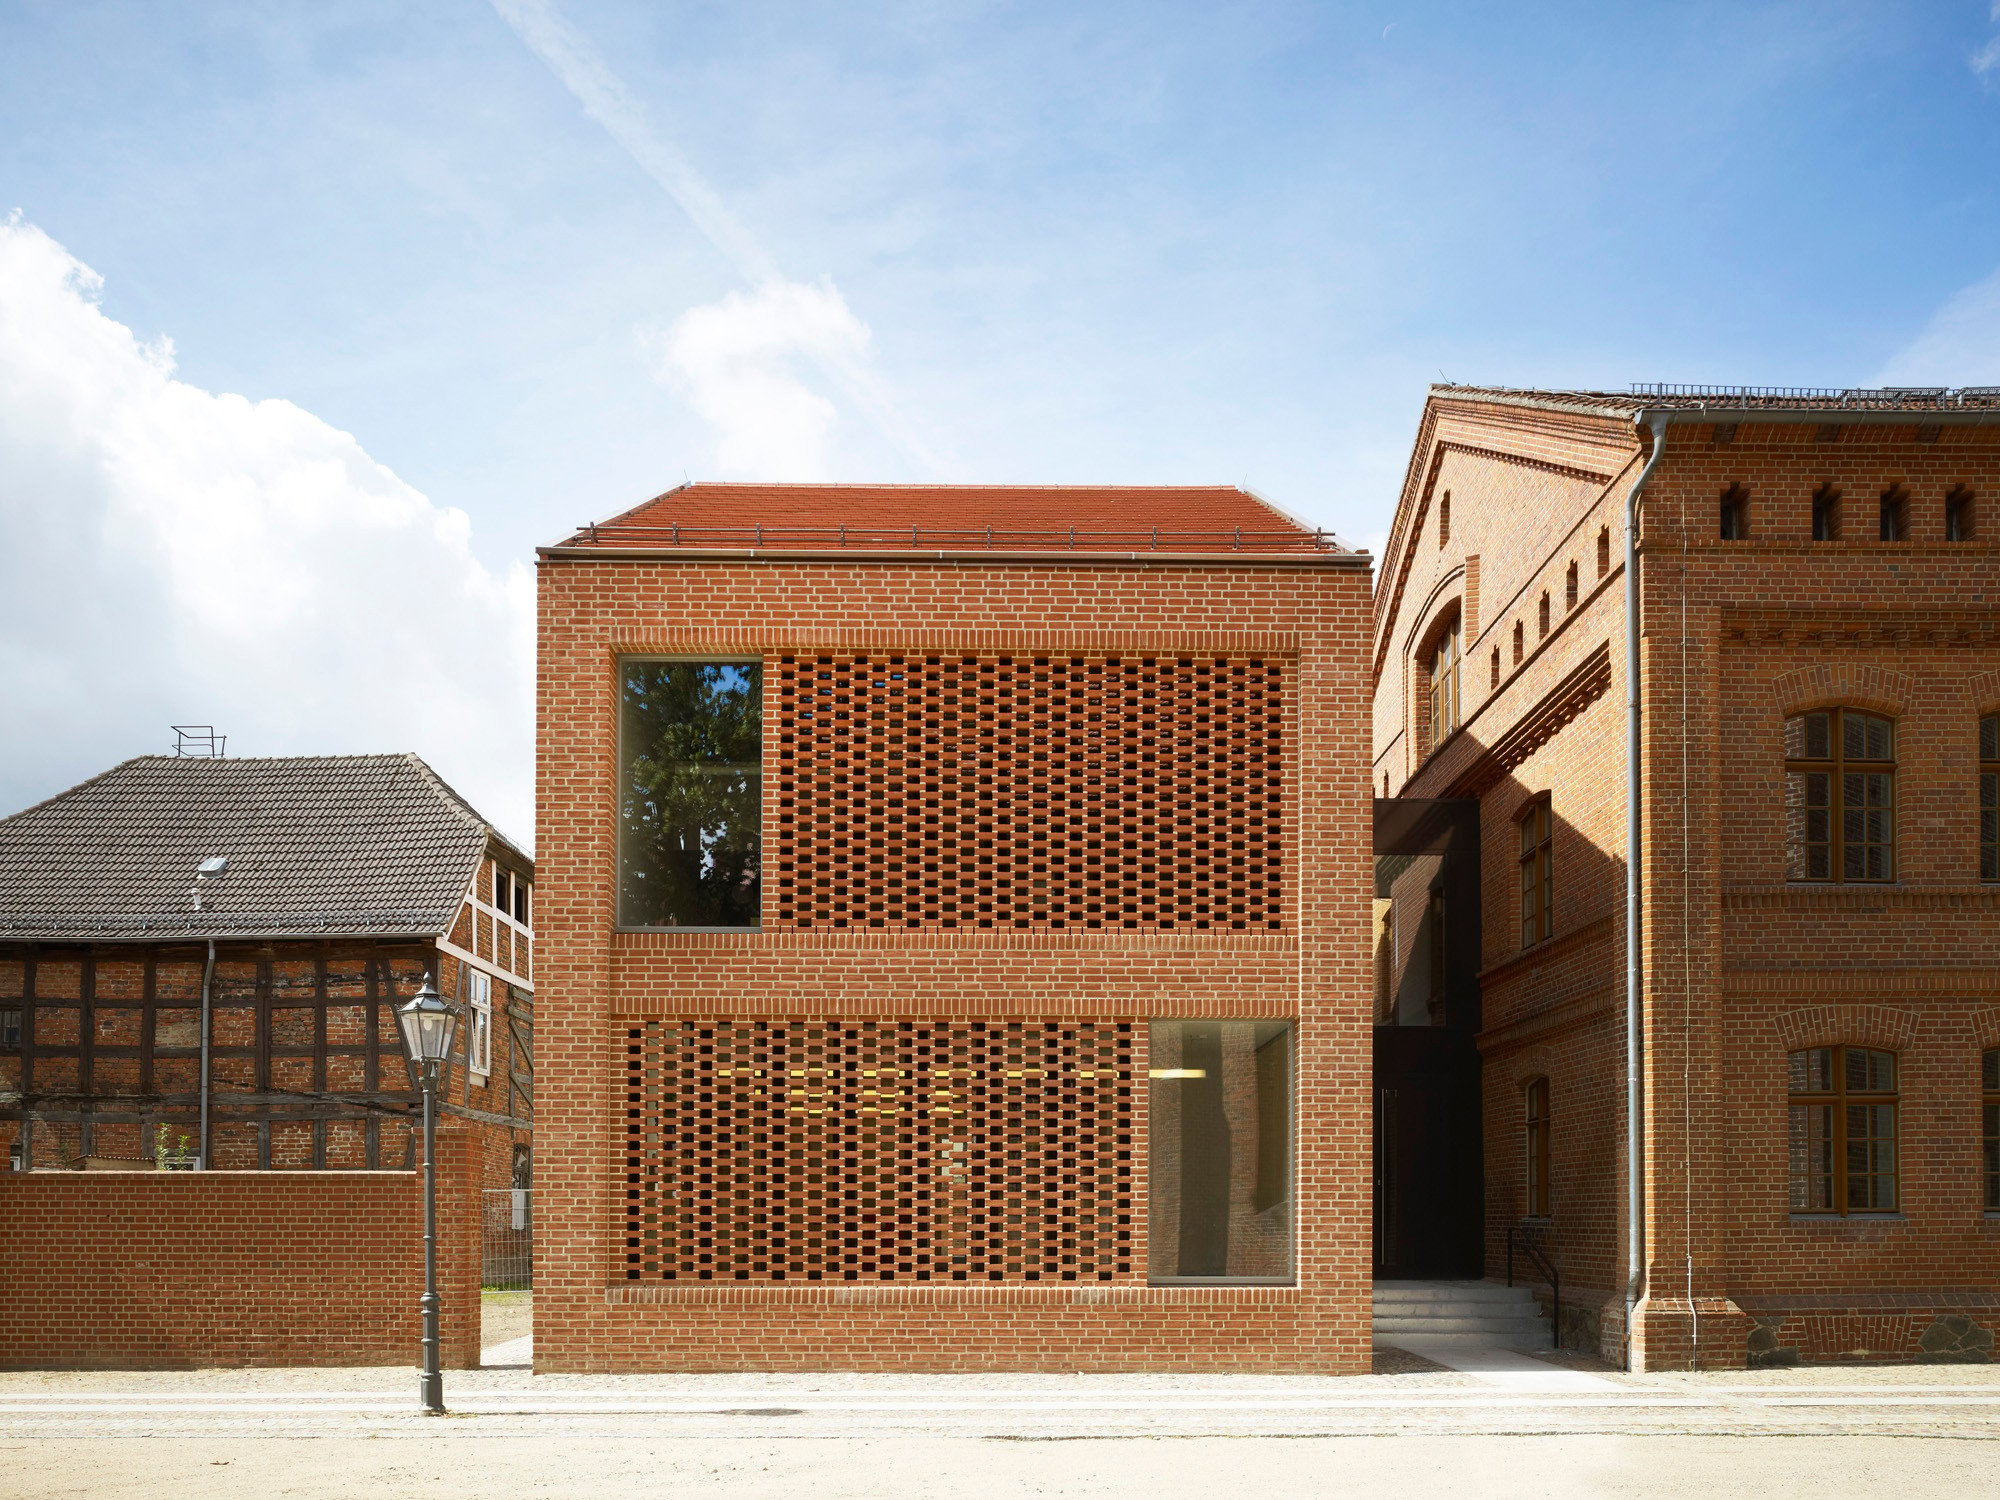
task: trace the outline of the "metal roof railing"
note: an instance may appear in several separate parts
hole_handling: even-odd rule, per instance
[[[1737,402],[1776,405],[1802,403],[1825,409],[1940,411],[2000,406],[2000,387],[1984,386],[1955,388],[1939,387],[1833,388],[1713,385],[1635,382],[1631,387],[1631,395],[1679,400]]]
[[[1349,550],[1334,533],[1322,530],[1236,528],[1188,531],[1156,527],[1132,530],[1105,530],[1081,527],[1043,529],[894,527],[840,525],[821,527],[757,525],[726,527],[684,525],[679,522],[589,523],[579,527],[571,543],[608,547],[713,549],[1002,551],[1237,552],[1345,552]]]

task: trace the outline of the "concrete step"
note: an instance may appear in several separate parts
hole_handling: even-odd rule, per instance
[[[1466,1300],[1516,1301],[1533,1296],[1527,1285],[1508,1286],[1498,1282],[1412,1282],[1376,1282],[1373,1287],[1373,1295],[1376,1301],[1391,1300],[1424,1301],[1440,1299]]]
[[[1374,1298],[1373,1305],[1378,1311],[1494,1312],[1503,1314],[1537,1306],[1535,1299],[1524,1291],[1522,1297],[1505,1299],[1438,1296],[1434,1298]]]
[[[1450,1334],[1508,1336],[1538,1336],[1546,1340],[1549,1333],[1547,1319],[1539,1317],[1501,1318],[1483,1317],[1433,1317],[1427,1318],[1387,1317],[1379,1315],[1372,1320],[1375,1334]]]

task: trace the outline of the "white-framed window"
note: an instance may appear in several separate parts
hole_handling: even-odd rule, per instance
[[[490,975],[477,970],[469,970],[467,978],[466,1047],[467,1066],[472,1073],[483,1076],[489,1075],[491,1067],[492,1007],[492,980]]]

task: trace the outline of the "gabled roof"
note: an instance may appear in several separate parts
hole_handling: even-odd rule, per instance
[[[1045,552],[1085,551],[1131,553],[1350,552],[1337,537],[1304,526],[1268,502],[1236,486],[1071,486],[752,484],[697,482],[682,485],[604,522],[587,525],[559,545],[563,548],[762,551]]]
[[[1480,400],[1625,417],[1643,411],[1806,413],[1846,414],[1849,418],[1902,415],[1909,422],[1923,422],[1939,415],[2000,417],[2000,387],[1933,387],[1827,388],[1639,383],[1622,392],[1433,384],[1429,391],[1434,398]]]
[[[387,755],[253,759],[138,757],[0,822],[0,939],[235,937],[288,935],[429,936],[447,932],[482,857],[493,842],[532,866],[417,756]],[[191,901],[197,865],[212,856],[227,856],[227,872],[207,883],[201,912]]]

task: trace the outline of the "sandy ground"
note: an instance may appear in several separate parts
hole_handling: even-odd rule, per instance
[[[224,1500],[363,1495],[430,1500],[516,1496],[587,1500],[657,1494],[827,1500],[945,1500],[993,1496],[1099,1496],[1157,1500],[1253,1495],[1259,1500],[1348,1495],[1431,1496],[1810,1496],[1822,1500],[1918,1493],[1957,1496],[1994,1495],[2000,1452],[1993,1443],[1861,1437],[1809,1443],[1779,1438],[1513,1436],[1025,1442],[988,1439],[690,1440],[550,1436],[463,1441],[99,1439],[0,1444],[0,1496],[85,1496],[100,1500],[169,1496]]]
[[[482,1293],[482,1347],[488,1347],[531,1334],[533,1306],[531,1291],[490,1291]]]

